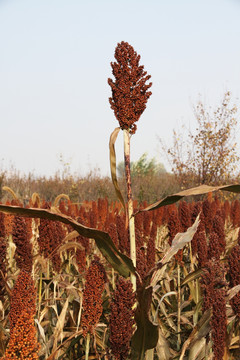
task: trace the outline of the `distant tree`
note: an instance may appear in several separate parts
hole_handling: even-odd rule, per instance
[[[173,146],[169,148],[163,145],[161,139],[159,139],[171,165],[173,173],[177,176],[183,187],[204,184],[212,185],[223,184],[233,179],[236,174],[237,164],[239,157],[237,154],[236,143],[237,107],[231,103],[231,92],[226,92],[219,107],[214,110],[210,107],[207,108],[205,104],[200,99],[194,109],[194,115],[197,121],[197,127],[194,134],[189,130],[184,134],[173,131]]]
[[[165,168],[163,164],[158,162],[155,158],[148,159],[147,154],[148,153],[144,153],[137,161],[133,162],[132,161],[130,165],[131,167],[131,174],[132,178],[139,176],[142,177],[149,175],[156,175],[161,174],[166,172]],[[119,177],[125,176],[124,175],[124,162],[120,162],[117,168]]]

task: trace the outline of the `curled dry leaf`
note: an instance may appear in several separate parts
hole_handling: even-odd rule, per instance
[[[57,207],[60,200],[61,199],[63,198],[69,201],[70,199],[68,195],[66,194],[59,194],[55,199],[53,205],[55,207]]]

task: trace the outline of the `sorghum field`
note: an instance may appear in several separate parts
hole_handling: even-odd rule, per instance
[[[184,201],[146,212],[140,212],[135,216],[137,260],[137,296],[133,291],[131,282],[119,274],[110,266],[97,248],[94,240],[80,235],[69,225],[46,219],[33,219],[0,213],[0,239],[1,253],[0,262],[1,278],[0,286],[1,322],[0,353],[3,359],[83,359],[126,359],[132,350],[131,359],[141,346],[138,342],[145,340],[147,359],[212,359],[238,359],[239,355],[240,279],[240,236],[238,232],[240,224],[240,202],[222,202],[210,196],[202,201],[188,203]],[[117,202],[109,204],[107,199],[83,203],[79,206],[64,198],[58,198],[54,204],[47,203],[34,194],[29,205],[35,208],[50,209],[55,213],[64,214],[89,227],[108,232],[117,248],[124,254],[130,256],[129,235],[126,229],[124,213]],[[167,252],[175,235],[180,232],[185,232],[193,223],[199,213],[201,221],[192,240],[161,268],[151,292],[143,285],[148,274]],[[148,346],[155,342],[155,331],[158,338],[153,349],[147,350]],[[143,328],[135,337],[136,324]],[[141,302],[140,307],[135,307],[136,298]],[[11,205],[21,205],[15,198]],[[134,202],[134,210],[138,210],[138,204]]]
[[[111,175],[117,201],[109,201],[109,197],[99,197],[97,201],[73,202],[65,193],[58,195],[51,203],[34,192],[28,202],[15,194],[14,190],[4,185],[1,190],[8,194],[8,201],[0,206],[0,355],[2,360],[42,360],[113,359],[152,360],[156,359],[223,360],[240,359],[240,203],[237,199],[230,202],[219,196],[218,190],[240,193],[240,185],[209,186],[205,184],[164,197],[153,204],[139,203],[133,199],[130,166],[130,140],[137,130],[136,123],[146,107],[150,92],[151,83],[146,84],[150,77],[139,64],[140,57],[128,43],[122,42],[115,49],[116,62],[111,64],[115,81],[108,79],[112,92],[110,103],[120,126],[112,132],[109,143]],[[116,175],[115,141],[121,129],[123,133],[126,192],[122,195]],[[197,200],[191,201],[193,194]]]

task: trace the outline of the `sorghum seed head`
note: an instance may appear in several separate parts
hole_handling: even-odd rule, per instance
[[[141,115],[145,109],[148,98],[153,94],[147,90],[151,87],[152,83],[146,84],[150,77],[144,69],[144,66],[139,66],[140,56],[136,52],[133,47],[126,42],[123,41],[118,44],[115,50],[115,58],[117,62],[111,63],[112,71],[115,78],[115,83],[112,79],[108,79],[108,83],[112,90],[112,95],[109,99],[110,104],[120,125],[121,129],[129,129],[130,133],[134,134],[136,130],[136,126],[135,122],[138,121]]]

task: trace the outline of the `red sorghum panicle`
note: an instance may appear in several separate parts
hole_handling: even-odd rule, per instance
[[[136,247],[136,251],[143,246],[144,246],[144,241],[143,236],[140,230],[135,228],[135,233]]]
[[[44,219],[40,219],[38,243],[40,248],[40,251],[46,259],[52,260],[53,267],[56,272],[59,272],[61,267],[61,261],[60,256],[56,249],[60,246],[62,241],[65,236],[65,232],[63,229],[61,222],[56,222]],[[45,209],[49,209],[50,205],[46,203],[44,206]]]
[[[0,299],[4,292],[4,281],[3,276],[5,275],[6,271],[6,263],[5,265],[6,257],[6,246],[5,235],[4,218],[4,214],[2,213],[0,213]]]
[[[135,321],[134,320],[134,315],[133,306],[135,302],[135,295],[134,295],[131,282],[124,279],[120,277],[116,286],[111,304],[110,327],[110,347],[113,354],[116,360],[123,360],[127,358],[129,353],[130,347],[130,341],[133,334]]]
[[[218,237],[219,247],[219,249],[221,253],[224,252],[226,244],[225,236],[224,223],[222,217],[220,216],[216,213],[215,218],[214,216],[212,227],[212,231],[216,233]]]
[[[217,206],[215,201],[211,201],[213,202],[210,202],[211,206],[212,218],[214,218],[215,214],[216,216]]]
[[[221,249],[219,245],[219,239],[217,234],[213,231],[210,234],[209,238],[208,249],[208,259],[215,258],[215,259],[219,259],[221,254]]]
[[[212,308],[211,325],[211,331],[213,343],[214,360],[222,360],[224,351],[226,336],[226,292],[225,288],[226,284],[224,276],[224,267],[218,260],[212,259],[205,264],[204,273],[201,280],[201,287],[203,291],[203,302],[202,309],[204,313],[208,309]]]
[[[34,325],[34,318],[32,313],[25,309],[19,316],[16,321],[15,327],[11,333],[10,339],[7,347],[4,360],[35,360],[39,359],[38,354],[39,348],[40,350],[40,345],[37,340],[37,333],[36,329]]]
[[[240,205],[239,200],[235,200],[231,205],[231,218],[233,226],[235,227],[240,225]]]
[[[168,241],[171,246],[173,240],[177,233],[180,233],[181,231],[182,230],[180,221],[178,215],[177,208],[175,211],[175,209],[171,212],[170,213],[168,223],[169,234],[169,238]]]
[[[102,230],[103,228],[104,230],[104,225],[107,218],[108,210],[108,202],[107,198],[99,198],[98,201],[98,228]]]
[[[42,219],[40,220],[39,231],[38,243],[39,245],[41,254],[46,258],[50,257],[51,251],[51,240],[50,240],[53,236],[52,222],[48,220]]]
[[[216,205],[216,212],[219,208],[220,210],[221,204],[220,199],[216,196],[218,195],[215,195],[214,201]]]
[[[178,208],[178,214],[182,229],[183,232],[186,232],[189,227],[191,227],[191,216],[190,212],[189,207],[186,201],[181,201]]]
[[[5,214],[1,212],[0,215],[0,238],[5,238],[6,235],[4,222]]]
[[[107,279],[104,267],[100,262],[98,257],[96,255],[95,258],[92,262],[87,272],[86,279],[85,288],[83,294],[83,312],[81,322],[84,338],[88,332],[92,333],[100,318],[102,313],[102,295],[104,288]]]
[[[227,319],[226,316],[226,293],[225,289],[214,289],[213,297],[212,312],[211,323],[210,321],[211,327],[211,332],[213,344],[213,351],[214,355],[213,360],[221,360],[223,359],[226,342]]]
[[[155,253],[156,255],[155,240],[157,238],[152,235],[150,235],[147,245],[147,258],[146,256],[147,264],[147,271],[151,270],[154,267],[155,263]]]
[[[200,231],[202,232],[198,232],[194,235],[196,235],[195,239],[197,246],[197,250],[199,266],[200,268],[203,267],[208,260],[208,249],[206,237],[205,231]]]
[[[31,235],[29,233],[27,224],[24,218],[16,216],[14,219],[13,227],[12,232],[12,239],[16,246],[16,250],[15,255],[17,265],[21,270],[25,270],[26,271],[31,272],[32,268],[32,246],[30,242],[30,237]]]
[[[151,228],[152,216],[152,212],[148,211],[144,211],[146,212],[143,212],[143,229],[144,237],[147,238],[149,237]]]
[[[0,237],[0,301],[4,295],[4,287],[5,283],[4,278],[6,271],[6,262],[5,264],[6,258],[6,242],[4,238],[2,237]]]
[[[57,248],[59,248],[65,236],[65,233],[62,226],[62,223],[57,221],[52,223],[53,235],[52,242],[52,246],[51,259],[54,270],[58,273],[60,272],[61,268],[61,260],[59,252],[58,253]]]
[[[91,228],[97,228],[97,218],[96,214],[92,208],[89,212],[89,224]]]
[[[139,274],[141,279],[143,280],[147,274],[148,270],[148,267],[146,255],[146,251],[144,246],[141,247],[136,249],[136,269],[138,273]],[[139,280],[137,276],[137,286],[139,286]]]
[[[209,234],[211,230],[212,226],[213,216],[213,214],[211,210],[211,203],[207,198],[202,204],[202,209],[204,216],[205,226],[205,230],[207,234]]]
[[[164,208],[162,207],[159,208],[153,211],[154,215],[153,218],[154,216],[154,222],[156,223],[157,227],[160,227],[161,226],[163,222],[163,218]]]
[[[27,310],[29,315],[34,316],[36,309],[36,291],[33,280],[29,272],[22,270],[19,274],[11,295],[10,311],[9,315],[10,327],[10,334],[11,334],[19,317],[23,311]]]
[[[127,255],[131,254],[130,253],[130,245],[128,232],[125,225],[125,221],[122,216],[118,215],[116,217],[116,223],[118,235],[119,243],[119,250]]]
[[[197,230],[191,242],[192,252],[193,256],[194,255],[197,253],[198,249],[198,240],[199,236],[202,239],[203,235],[202,233],[200,236],[197,235],[202,232],[206,233],[205,232],[205,222],[204,215],[202,210],[202,206],[201,202],[200,202],[195,203],[191,216],[192,222],[193,223],[194,223],[199,213],[200,213],[200,222],[198,226]]]
[[[61,200],[59,203],[59,209],[62,214],[67,214],[67,209],[66,208],[65,201]]]
[[[230,286],[233,287],[240,284],[240,245],[234,246],[230,253],[228,259],[229,266],[229,270]],[[240,320],[240,292],[238,292],[230,301],[234,312],[239,318]]]
[[[144,66],[139,66],[140,56],[136,52],[133,47],[126,42],[123,41],[118,44],[115,50],[115,58],[117,62],[111,63],[112,71],[115,78],[115,83],[112,79],[108,79],[108,83],[111,87],[112,91],[112,95],[109,99],[110,104],[119,123],[121,129],[129,129],[130,133],[134,134],[136,130],[136,126],[135,122],[138,121],[141,115],[145,109],[148,98],[153,94],[147,90],[151,87],[152,83],[146,84],[150,77],[144,69]]]
[[[214,301],[214,293],[216,288],[225,285],[224,276],[224,267],[219,261],[219,260],[212,259],[207,262],[203,268],[204,273],[203,274],[201,281],[201,287],[203,291],[203,312],[212,307],[212,305]]]
[[[118,249],[119,244],[118,235],[117,228],[115,223],[110,223],[112,224],[109,224],[107,232],[108,232],[113,242]]]
[[[5,232],[6,236],[8,236],[12,234],[12,230],[13,222],[15,216],[14,215],[6,214],[4,216],[4,224]],[[8,201],[7,200],[6,205],[10,205],[12,204]]]
[[[143,220],[144,214],[145,213],[142,212],[138,213],[135,217],[135,229],[140,232],[138,233],[142,235],[141,236],[143,235]],[[134,212],[138,210],[136,208]]]

